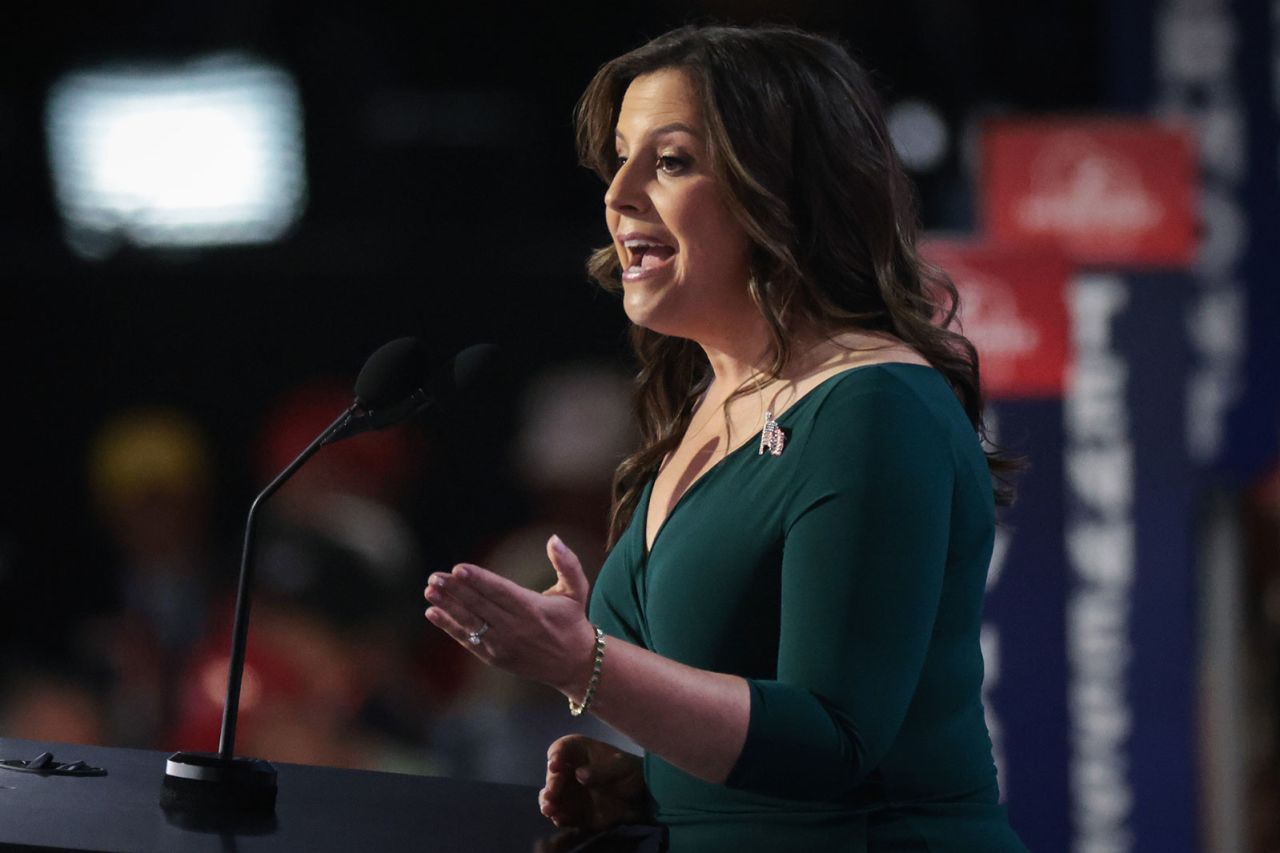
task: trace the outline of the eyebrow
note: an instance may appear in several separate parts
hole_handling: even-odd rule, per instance
[[[700,138],[700,134],[692,127],[682,122],[674,122],[662,125],[649,131],[647,136],[655,136],[671,132],[684,132],[696,137]],[[615,128],[615,138],[626,141],[625,135],[619,130]]]

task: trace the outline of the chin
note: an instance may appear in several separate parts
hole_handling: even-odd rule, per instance
[[[660,329],[654,328],[650,312],[628,306],[624,306],[624,312],[629,321],[636,326],[642,327],[648,330],[661,333]]]
[[[654,333],[669,337],[675,337],[696,340],[695,336],[685,324],[666,322],[661,314],[632,312],[628,311],[627,316],[631,323]]]
[[[669,312],[659,299],[651,291],[643,293],[630,289],[632,286],[624,285],[623,300],[624,312],[631,323],[659,334],[672,335]]]
[[[661,335],[696,340],[700,339],[699,330],[704,325],[698,321],[714,315],[713,309],[675,279],[658,279],[623,284],[622,300],[624,312],[631,323]]]

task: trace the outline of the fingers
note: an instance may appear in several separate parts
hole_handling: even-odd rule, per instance
[[[464,601],[458,594],[459,590],[452,587],[446,590],[445,576],[433,575],[424,591],[424,597],[433,605],[451,615],[459,624],[479,626],[483,623],[491,622],[492,613],[482,612],[481,602],[473,601]]]
[[[640,757],[581,735],[569,735],[554,742],[548,750],[547,786],[556,792],[570,780],[585,788],[613,787],[617,794],[626,796],[643,789],[643,771]]]
[[[609,784],[626,775],[631,771],[630,766],[622,762],[607,759],[595,761],[589,764],[577,767],[573,771],[576,781],[585,786],[595,786]]]
[[[565,742],[569,738],[562,738],[553,743],[548,753],[547,771],[546,775],[545,788],[552,796],[558,795],[573,777],[574,772],[585,760],[585,753],[575,749],[575,744]]]
[[[466,580],[449,573],[436,572],[432,575],[424,592],[425,597],[433,604],[440,606],[457,616],[460,608],[478,617],[474,623],[477,627],[482,623],[501,624],[506,622],[508,612],[501,608],[469,586]],[[460,616],[458,620],[465,624],[473,624]]]
[[[591,784],[583,784],[578,777],[585,768],[577,767],[576,772],[568,770],[568,761],[564,771],[549,771],[546,784],[539,794],[539,806],[542,813],[558,827],[571,827],[585,829],[598,829],[620,822],[639,819],[643,812],[643,778],[638,758],[631,756],[634,760],[626,773],[607,782],[603,776],[595,775]]]
[[[424,591],[425,598],[432,600],[432,591],[443,592],[456,599],[491,623],[501,620],[504,614],[519,616],[528,612],[531,604],[535,602],[538,594],[484,568],[471,564],[458,564],[449,572],[437,572],[432,574]]]
[[[564,778],[562,774],[550,774],[539,794],[539,800],[543,813],[547,814],[554,809],[554,804],[564,791]]]
[[[451,638],[470,651],[479,654],[481,650],[485,650],[486,643],[472,644],[469,639],[471,632],[481,630],[484,623],[477,617],[458,608],[452,614],[441,606],[434,604],[426,610],[426,618],[438,627],[445,631]]]
[[[531,605],[536,605],[539,595],[489,570],[470,564],[461,564],[454,567],[451,575],[445,575],[447,586],[457,588],[456,594],[461,595],[470,592],[482,597],[497,607],[509,613],[517,615],[529,612]]]
[[[614,759],[598,762],[587,767],[579,767],[574,771],[575,781],[585,789],[594,790],[607,790],[610,797],[626,800],[638,795],[644,788],[642,764],[634,757],[625,754]]]
[[[560,809],[553,803],[546,800],[540,794],[539,801],[540,812],[558,828],[563,828],[576,825],[570,812]]]
[[[562,814],[555,804],[556,795],[551,789],[549,784],[539,791],[538,798],[539,809],[542,814],[553,822],[556,826],[560,826],[560,821],[562,818]]]
[[[576,787],[573,772],[587,760],[589,739],[581,735],[567,735],[556,740],[549,746],[546,779],[544,787],[539,793],[539,803],[542,814],[550,819],[558,827],[582,820],[583,805],[580,798],[575,800],[571,787]],[[582,794],[581,788],[576,793]]]
[[[558,586],[563,587],[563,592],[576,600],[585,602],[589,595],[589,584],[578,558],[563,542],[557,535],[553,535],[547,542],[547,553],[558,578]]]
[[[541,813],[548,818],[557,826],[573,825],[580,824],[584,818],[584,803],[580,796],[575,798],[574,793],[581,794],[581,789],[575,792],[570,790],[570,778],[568,774],[549,774],[546,785],[539,792],[538,800]]]
[[[567,761],[571,760],[577,763],[586,763],[590,739],[583,735],[571,734],[560,737],[549,746],[547,755],[549,764],[558,759]]]
[[[471,564],[459,564],[449,573],[438,572],[432,575],[424,594],[427,599],[448,609],[449,599],[455,599],[470,611],[480,616],[481,620],[493,624],[501,623],[504,616],[513,616],[523,620],[531,611],[539,607],[543,596],[482,567]],[[585,605],[589,594],[589,585],[578,559],[560,540],[558,536],[554,536],[548,541],[547,549],[559,581],[549,592],[563,594]]]

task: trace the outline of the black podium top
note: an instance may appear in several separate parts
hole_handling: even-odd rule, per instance
[[[535,788],[386,773],[277,764],[279,791],[274,820],[255,826],[201,832],[177,825],[158,805],[168,753],[26,741],[0,737],[0,759],[31,759],[48,750],[59,763],[81,760],[108,771],[101,777],[48,776],[0,769],[0,849],[80,850],[170,853],[174,851],[420,851],[532,853],[540,839],[549,837],[554,829],[539,812]]]

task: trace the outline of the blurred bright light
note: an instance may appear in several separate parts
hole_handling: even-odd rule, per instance
[[[46,108],[46,127],[55,189],[72,249],[91,258],[108,255],[122,239],[143,247],[188,247],[269,242],[280,237],[299,217],[306,197],[301,105],[295,84],[284,70],[234,55],[222,55],[175,66],[115,67],[71,73],[53,85]]]
[[[938,166],[946,155],[949,144],[949,132],[945,122],[934,106],[919,100],[904,100],[893,105],[888,110],[887,125],[892,140],[899,157],[907,168],[916,171],[927,171]]]

